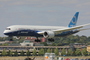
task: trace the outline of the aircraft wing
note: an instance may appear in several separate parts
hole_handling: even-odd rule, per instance
[[[53,30],[49,30],[51,31],[59,33],[58,32],[60,33],[61,31],[61,33],[66,31],[70,31],[76,29],[83,28],[85,26],[90,25],[90,23],[88,24],[86,24],[82,25],[69,28],[59,29]],[[36,32],[39,34],[44,34],[45,31],[40,31],[42,32]],[[85,28],[84,30],[86,30]],[[81,29],[80,31],[82,31]]]
[[[86,24],[82,25],[69,28],[60,29],[54,30],[52,31],[56,32],[60,32],[61,30],[61,32],[68,31],[76,29],[83,28],[85,26],[90,25],[90,23],[88,24]]]

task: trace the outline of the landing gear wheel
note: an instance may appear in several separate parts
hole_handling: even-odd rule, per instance
[[[11,41],[13,41],[13,37],[12,36],[8,36],[8,40]]]
[[[13,41],[13,39],[8,40],[11,41]]]
[[[39,40],[38,37],[35,37],[38,39],[35,39],[35,42],[41,42],[40,38]]]
[[[35,42],[41,42],[41,40],[37,39],[36,38]]]
[[[53,42],[55,41],[53,40],[55,39],[51,38],[49,39],[48,40],[48,41]]]

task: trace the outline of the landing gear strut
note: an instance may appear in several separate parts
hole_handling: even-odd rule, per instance
[[[8,36],[8,40],[11,41],[13,41],[13,37],[12,36]]]
[[[13,41],[13,39],[8,40],[11,41]]]
[[[53,42],[54,42],[54,39],[53,38],[49,38],[48,41]]]
[[[41,42],[41,41],[39,38],[38,40],[38,36],[36,40],[35,38],[35,42]]]

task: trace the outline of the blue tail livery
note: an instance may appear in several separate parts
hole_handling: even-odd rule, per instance
[[[76,26],[76,25],[78,18],[79,12],[76,12],[69,24],[68,27],[72,27]]]

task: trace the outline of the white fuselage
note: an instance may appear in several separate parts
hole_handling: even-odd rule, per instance
[[[77,26],[76,25],[78,18],[79,12],[76,12],[69,24],[68,27],[56,26],[39,26],[35,25],[37,26],[33,25],[14,25],[7,27],[5,31],[4,32],[5,35],[12,36],[30,36],[41,37],[50,38],[64,36],[76,33],[80,31],[86,30],[88,29],[79,29],[82,28],[85,26],[90,25],[90,23],[88,24],[81,25]]]
[[[39,36],[37,37],[41,36],[40,37],[44,35],[37,34],[37,32],[44,31],[49,31],[59,29],[69,28],[68,27],[56,26],[42,26],[28,25],[13,25],[8,27],[7,27],[5,31],[4,32],[5,35],[12,36]]]
[[[15,32],[13,31],[26,30],[31,30],[42,31],[53,30],[60,29],[69,28],[67,27],[55,26],[40,26],[28,25],[13,25],[8,27],[7,27],[5,31],[4,32],[4,33]]]

